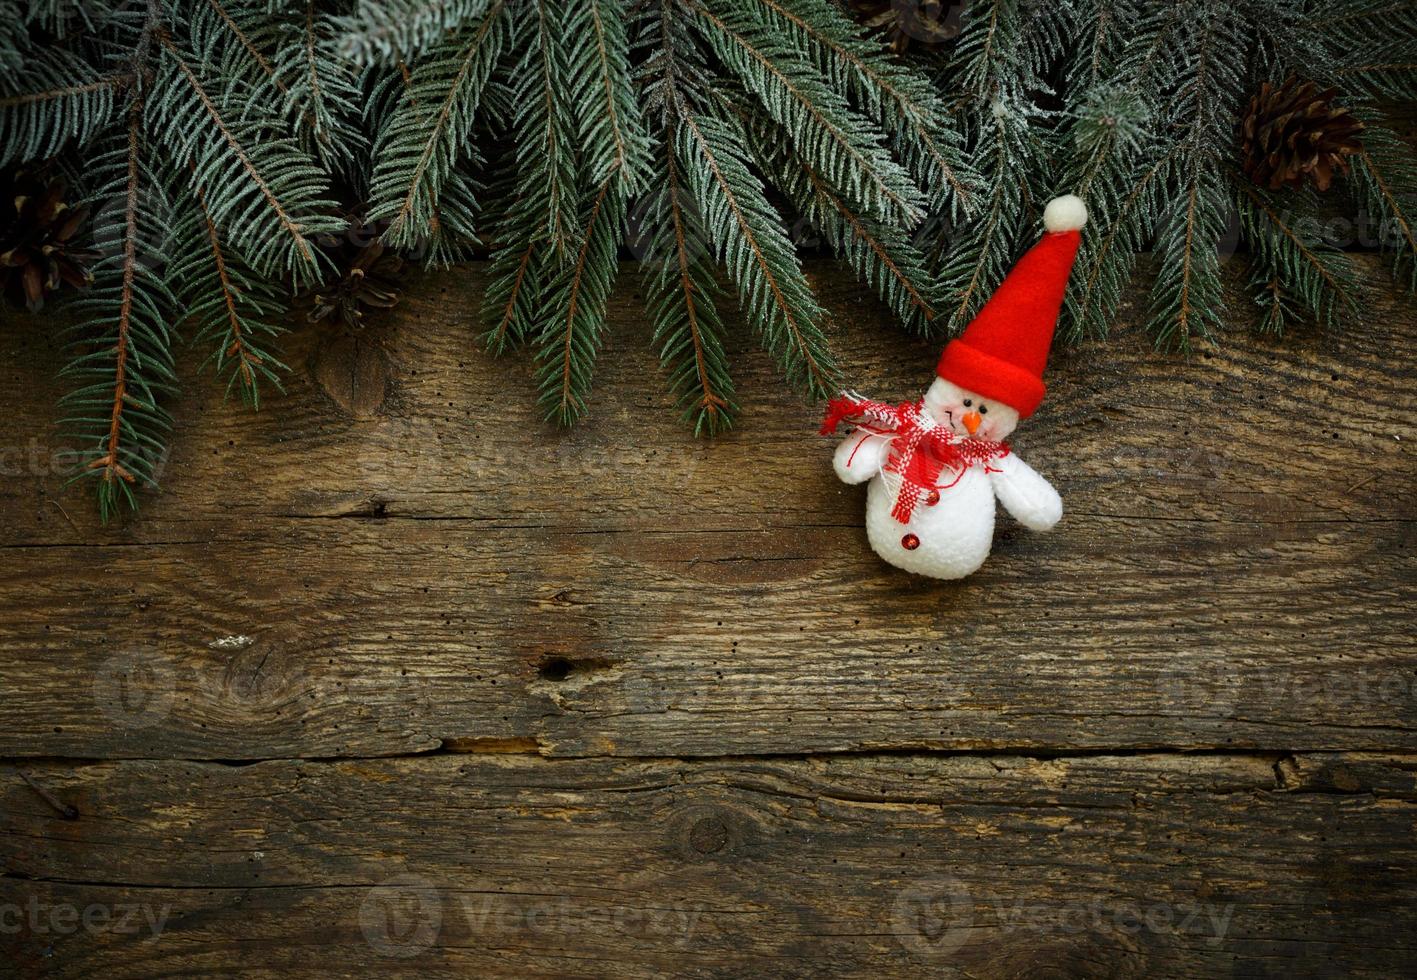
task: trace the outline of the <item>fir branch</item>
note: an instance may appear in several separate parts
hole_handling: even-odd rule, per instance
[[[1388,73],[1405,73],[1417,71],[1417,61],[1409,62],[1368,62],[1347,66],[1338,70],[1334,73],[1339,76],[1366,75],[1375,76]]]
[[[471,227],[443,228],[437,218],[438,204],[448,184],[461,186],[466,197],[473,198],[468,176],[457,170],[458,159],[467,152],[466,147],[488,79],[508,39],[509,16],[503,2],[496,0],[480,20],[443,41],[408,76],[408,82],[393,114],[384,127],[375,148],[375,162],[370,187],[370,220],[389,222],[383,240],[396,247],[412,249],[423,245],[428,236],[440,241],[451,232],[469,238],[475,233]]]
[[[232,280],[215,224],[203,200],[199,199],[203,220],[218,282],[217,287],[225,315],[225,336],[214,355],[218,374],[222,369],[224,359],[230,358],[235,365],[231,384],[239,380],[243,395],[255,407],[259,407],[259,395],[255,375],[256,370],[265,360],[253,352],[247,341],[237,306],[237,290]]]
[[[534,331],[540,294],[537,284],[542,263],[540,242],[523,241],[516,249],[502,249],[496,254],[490,268],[488,285],[484,294],[484,310],[495,317],[495,321],[483,338],[484,345],[491,354],[503,354],[509,347]]]
[[[690,32],[685,29],[680,0],[652,0],[641,7],[639,46],[645,58],[635,75],[647,117],[657,115],[660,125],[672,132],[680,113],[687,111],[700,111],[713,85],[704,54]]]
[[[119,212],[100,211],[100,234],[117,244],[120,250],[101,262],[94,272],[94,287],[75,306],[79,319],[74,328],[76,355],[61,373],[79,383],[61,401],[69,415],[60,423],[75,433],[84,447],[75,479],[96,478],[100,515],[106,523],[124,503],[136,508],[135,485],[154,485],[171,421],[159,398],[173,390],[175,379],[167,319],[177,304],[167,288],[148,266],[153,257],[139,251],[141,228],[152,219],[143,210],[160,191],[143,162],[142,101],[136,97],[129,105],[127,126],[120,144],[96,160],[95,170],[105,182],[105,191],[121,200]]]
[[[1366,30],[1376,24],[1384,28],[1404,28],[1417,27],[1417,2],[1409,0],[1348,0],[1341,4],[1320,6],[1315,8],[1316,16],[1310,19],[1309,26],[1326,34],[1343,36],[1345,41],[1359,42],[1371,38],[1368,34],[1355,35],[1342,33],[1354,29],[1355,24],[1363,25],[1358,29]]]
[[[342,171],[362,184],[363,174],[357,171],[356,164],[366,150],[365,139],[357,124],[361,113],[358,104],[362,96],[350,66],[341,60],[329,58],[324,48],[329,31],[327,18],[317,14],[314,0],[306,0],[301,16],[276,21],[279,32],[276,40],[275,77],[284,96],[283,113],[294,120],[303,137],[306,152],[322,161],[328,169]]]
[[[923,216],[923,199],[907,173],[889,155],[875,135],[875,129],[851,109],[844,99],[827,87],[790,47],[777,40],[769,25],[745,13],[732,0],[707,0],[713,10],[696,0],[683,0],[684,6],[707,43],[752,93],[762,100],[764,110],[789,133],[799,153],[850,193],[863,210],[882,219],[914,226]]]
[[[861,40],[838,6],[826,0],[756,0],[765,20],[778,29],[793,32],[813,55],[818,66],[843,94],[863,105],[891,135],[893,147],[921,183],[922,188],[947,209],[962,213],[970,212],[979,176],[970,172],[962,158],[955,135],[944,126],[947,111],[923,77],[892,62],[881,49]]]
[[[1071,100],[1079,104],[1067,136],[1075,151],[1067,168],[1065,186],[1088,202],[1091,220],[1083,232],[1072,286],[1067,292],[1060,332],[1069,339],[1104,335],[1134,269],[1136,253],[1144,249],[1154,225],[1160,176],[1166,173],[1174,151],[1148,163],[1159,141],[1154,93],[1148,92],[1148,78],[1156,52],[1169,34],[1170,19],[1143,17],[1141,26],[1122,38],[1119,21],[1128,19],[1107,0],[1097,0],[1085,16],[1093,38],[1070,68]]]
[[[1089,31],[1090,42],[1083,45],[1068,70],[1068,100],[1077,107],[1069,114],[1071,125],[1066,136],[1076,151],[1068,171],[1067,188],[1088,201],[1091,217],[1105,223],[1115,196],[1109,183],[1125,185],[1127,178],[1140,172],[1138,165],[1158,137],[1155,84],[1150,77],[1157,56],[1169,39],[1174,20],[1166,15],[1145,15],[1132,7],[1132,0],[1090,0],[1081,16]],[[1123,22],[1129,28],[1123,38]],[[1094,184],[1102,186],[1093,194]]]
[[[96,4],[80,0],[30,0],[25,5],[20,19],[26,24],[36,26],[62,40],[82,32],[93,30],[108,12],[102,4]]]
[[[954,52],[950,54],[943,75],[956,90],[957,117],[965,133],[969,155],[991,178],[976,198],[976,212],[949,237],[939,233],[932,257],[944,299],[938,315],[948,331],[961,330],[981,308],[994,288],[1001,282],[1020,247],[1036,238],[1034,200],[1041,195],[1037,182],[1047,172],[1050,156],[1044,142],[1051,114],[1040,107],[1033,93],[1049,89],[1041,73],[1046,67],[1040,38],[1055,35],[1064,12],[1049,8],[1027,9],[1017,0],[991,0],[968,7]]]
[[[493,256],[488,302],[483,305],[490,312],[509,296],[518,303],[529,285],[533,296],[543,291],[547,275],[552,275],[578,252],[576,208],[579,200],[575,138],[577,128],[564,93],[573,90],[577,79],[569,65],[568,40],[545,0],[527,0],[534,10],[514,19],[513,51],[517,51],[510,100],[514,107],[511,128],[513,146],[498,191],[491,196],[507,201],[497,224],[497,241],[502,243]],[[531,322],[516,316],[517,340],[531,335]],[[488,336],[500,348],[506,341],[499,325]],[[526,254],[534,254],[534,260],[523,261]]]
[[[352,13],[335,16],[337,36],[331,45],[338,56],[360,66],[413,61],[443,40],[447,34],[482,18],[488,10],[488,0],[356,0]]]
[[[1126,48],[1126,38],[1122,37],[1120,10],[1108,0],[1091,0],[1082,4],[1079,21],[1086,32],[1084,42],[1077,46],[1068,71],[1068,80],[1079,91],[1086,93],[1105,83],[1110,74],[1107,70],[1114,62],[1118,53]]]
[[[499,353],[513,343],[542,335],[547,314],[542,304],[554,282],[580,253],[575,135],[578,129],[562,93],[574,90],[575,78],[569,63],[568,40],[544,0],[528,0],[534,8],[531,15],[517,18],[514,50],[520,50],[511,98],[515,107],[511,126],[515,145],[496,196],[507,201],[497,225],[497,240],[502,243],[493,253],[483,315],[492,325],[485,336],[488,348]]]
[[[1371,98],[1398,101],[1417,99],[1417,4],[1410,1],[1392,3],[1381,0],[1345,0],[1341,3],[1318,5],[1295,25],[1295,36],[1311,41],[1324,55],[1304,63],[1295,59],[1291,69],[1317,78],[1312,61],[1320,61],[1323,76],[1328,83],[1339,85],[1347,93],[1359,92]]]
[[[789,380],[802,386],[811,394],[824,397],[837,389],[835,365],[816,321],[821,315],[777,216],[744,162],[746,152],[740,139],[715,118],[684,113],[679,120],[675,148],[689,188],[705,221],[705,231],[737,286],[742,304],[758,325],[766,347],[781,364]]]
[[[1378,246],[1393,257],[1394,276],[1401,281],[1405,278],[1405,287],[1409,292],[1417,291],[1417,217],[1411,206],[1413,189],[1417,187],[1417,166],[1398,137],[1384,127],[1376,124],[1376,117],[1368,116],[1370,121],[1364,133],[1364,146],[1354,158],[1352,181],[1356,198],[1379,220]]]
[[[362,98],[349,64],[329,56],[322,46],[329,29],[328,17],[318,13],[312,0],[302,7],[276,12],[238,1],[207,0],[194,8],[186,31],[195,62],[217,66],[203,73],[224,109],[238,109],[242,118],[281,116],[287,120],[289,131],[298,135],[303,149],[331,169],[340,169],[355,185],[362,185],[365,176],[355,164],[368,147],[357,123],[363,112],[357,105]]]
[[[989,96],[997,87],[997,72],[1009,63],[1008,54],[1015,46],[1001,46],[1000,39],[1006,22],[1016,15],[1016,4],[1002,0],[993,0],[985,4],[982,11],[972,8],[966,20],[955,56],[955,64],[961,87],[978,95]]]
[[[755,157],[760,160],[769,177],[786,194],[793,207],[824,235],[828,243],[893,310],[903,325],[925,334],[938,302],[923,256],[904,230],[855,211],[836,187],[792,150],[790,142],[777,124],[743,107],[746,103],[721,93],[715,99],[716,112],[743,130]]]
[[[1265,277],[1257,274],[1251,278],[1250,286],[1254,301],[1259,310],[1259,315],[1255,326],[1259,332],[1274,335],[1281,335],[1285,330],[1287,325],[1296,315],[1292,302],[1277,279]]]
[[[321,121],[320,141],[327,145],[332,141],[329,132],[335,125],[327,120],[333,114],[327,109],[319,75],[320,62],[316,55],[315,9],[313,0],[307,0],[304,21],[303,42],[300,46],[304,59],[304,69],[302,73],[308,82],[312,102],[326,119]],[[339,108],[344,109],[353,108],[345,101]]]
[[[1193,337],[1210,338],[1220,322],[1221,286],[1217,245],[1224,230],[1225,200],[1222,183],[1217,174],[1207,170],[1190,170],[1176,178],[1184,195],[1169,210],[1160,227],[1156,247],[1160,262],[1152,293],[1150,325],[1159,346],[1188,350]]]
[[[39,103],[64,100],[74,97],[120,88],[131,83],[132,76],[117,76],[89,83],[0,98],[0,109],[9,109]]]
[[[646,255],[643,261],[643,276],[647,294],[646,307],[655,328],[653,338],[687,421],[693,423],[695,434],[714,435],[731,427],[738,408],[722,342],[723,326],[713,298],[719,291],[703,243],[702,231],[682,182],[680,168],[670,145],[672,130],[660,150],[666,181],[652,190],[646,206]]]
[[[226,116],[197,73],[167,34],[158,37],[165,57],[153,97],[148,101],[151,127],[161,136],[176,160],[193,169],[195,184],[209,189],[211,212],[223,230],[263,275],[291,274],[297,282],[312,280],[318,273],[317,257],[309,236],[340,230],[340,223],[329,215],[333,205],[323,197],[327,187],[320,170],[287,138],[271,138],[256,125]],[[213,131],[218,139],[206,139]]]
[[[236,17],[218,0],[208,0],[208,5],[226,34],[236,41],[237,47],[272,87],[284,95],[289,91],[266,54],[252,37],[252,27],[260,28],[261,22],[238,23]],[[201,12],[200,8],[194,13],[193,22],[188,26],[196,39],[205,35],[211,39],[203,54],[222,52],[227,59],[236,52],[218,39],[220,32],[204,29],[200,19]],[[223,59],[223,72],[231,71],[231,62]],[[261,87],[256,84],[255,89],[259,92]]]
[[[1220,161],[1231,146],[1234,129],[1233,98],[1226,95],[1238,90],[1241,57],[1230,13],[1217,2],[1206,2],[1199,7],[1183,41],[1174,54],[1180,61],[1184,82],[1172,100],[1174,124],[1185,127],[1169,178],[1179,193],[1162,214],[1156,250],[1161,264],[1151,294],[1151,326],[1159,345],[1188,349],[1193,336],[1210,337],[1220,322],[1221,281],[1218,248],[1229,215]]]
[[[627,193],[636,190],[645,176],[647,139],[633,95],[624,14],[618,0],[584,0],[575,7],[566,29],[573,42],[569,63],[578,89],[588,95],[578,100],[581,167],[585,180],[601,185],[614,174]]]
[[[537,342],[541,371],[542,402],[548,417],[568,425],[586,412],[585,395],[589,388],[595,358],[601,343],[608,298],[616,271],[616,253],[625,219],[625,196],[616,171],[608,174],[592,200],[579,237],[581,244],[574,263],[562,269],[546,295],[551,316],[543,328]]]
[[[1234,32],[1241,26],[1235,23],[1221,0],[1204,0],[1198,7],[1182,45],[1171,54],[1180,60],[1184,82],[1173,100],[1176,122],[1186,128],[1182,144],[1188,152],[1202,152],[1214,158],[1229,147],[1234,130],[1234,93],[1240,89],[1243,53]]]
[[[1123,175],[1113,186],[1125,195],[1108,213],[1110,220],[1094,231],[1085,231],[1071,286],[1065,297],[1066,322],[1065,333],[1074,340],[1089,336],[1105,336],[1108,324],[1118,309],[1138,256],[1152,232],[1157,204],[1175,155],[1174,150],[1134,177]]]
[[[575,158],[571,134],[574,130],[563,95],[575,81],[568,65],[567,39],[546,0],[530,0],[536,11],[527,21],[531,37],[518,73],[523,83],[514,88],[514,99],[526,109],[517,113],[514,123],[518,146],[517,157],[521,175],[518,204],[526,204],[528,216],[539,222],[550,244],[551,257],[560,263],[574,243]]]
[[[578,234],[579,246],[574,263],[558,269],[545,296],[550,315],[538,338],[539,358],[542,363],[542,400],[549,416],[567,425],[586,412],[585,398],[603,332],[608,297],[617,271],[617,250],[623,237],[628,194],[639,184],[645,167],[646,139],[632,95],[623,12],[616,0],[583,0],[562,29],[572,41],[566,60],[574,91],[587,93],[580,103],[578,126],[581,178],[600,182]]]
[[[32,45],[29,31],[17,0],[0,0],[0,68],[7,72],[16,71],[23,66],[29,55]]]
[[[807,210],[838,252],[843,254],[861,277],[871,284],[894,311],[902,324],[922,332],[936,316],[932,303],[922,292],[928,280],[923,258],[899,230],[854,213],[818,174],[803,168],[811,188],[811,201]]]
[[[1156,8],[1129,0],[1093,0],[1083,9],[1082,20],[1093,34],[1087,61],[1075,60],[1069,70],[1069,100],[1077,105],[1067,140],[1074,149],[1064,185],[1087,200],[1092,217],[1084,231],[1060,332],[1071,339],[1105,335],[1135,269],[1137,253],[1146,251],[1164,206],[1168,182],[1177,173],[1178,157],[1189,147],[1184,138],[1190,127],[1171,118],[1171,77],[1166,70],[1184,66],[1187,43],[1183,5],[1175,4]]]
[[[194,187],[189,217],[178,237],[182,243],[181,256],[169,274],[184,302],[188,318],[198,329],[196,341],[213,347],[207,361],[219,377],[226,376],[226,393],[237,387],[245,404],[260,409],[260,382],[266,382],[283,391],[279,373],[289,369],[263,347],[262,337],[271,338],[284,331],[277,320],[286,310],[273,285],[254,275],[240,257],[228,251],[201,187]]]
[[[1019,118],[999,100],[990,112],[975,148],[976,158],[989,161],[998,178],[989,190],[980,211],[953,242],[941,235],[937,247],[955,246],[939,273],[945,305],[939,312],[948,331],[958,331],[970,321],[1004,277],[1025,227],[1033,231],[1029,217],[1027,175],[1036,171],[1039,152],[1028,118]]]
[[[1058,52],[1072,46],[1073,5],[1041,0],[1031,3],[1020,0],[982,0],[968,5],[956,46],[949,59],[948,76],[961,92],[987,105],[1007,91],[1021,95],[1020,104],[1028,104],[1036,113],[1040,108],[1023,93],[1052,93],[1048,79]]]
[[[1344,316],[1357,310],[1357,281],[1350,262],[1341,252],[1305,238],[1276,206],[1272,198],[1259,190],[1241,174],[1237,174],[1238,204],[1242,227],[1253,252],[1258,275],[1278,283],[1284,292],[1300,302],[1322,326],[1332,329],[1339,326]],[[1298,200],[1311,217],[1317,212],[1317,203],[1310,194]],[[1270,327],[1277,333],[1282,327],[1282,320],[1273,320]],[[1277,316],[1284,310],[1278,303],[1272,313]]]
[[[1093,90],[1089,103],[1082,110],[1071,134],[1078,149],[1077,158],[1070,170],[1068,185],[1077,196],[1094,202],[1090,209],[1090,216],[1107,221],[1114,201],[1109,183],[1123,182],[1138,171],[1137,163],[1154,136],[1149,125],[1150,120],[1147,108],[1129,90]]]
[[[103,484],[111,484],[117,479],[131,484],[135,478],[131,470],[123,466],[120,456],[120,439],[123,429],[123,414],[128,404],[128,360],[132,353],[132,338],[135,270],[137,265],[136,250],[138,195],[138,171],[139,125],[137,106],[130,111],[126,190],[124,202],[124,246],[120,304],[117,318],[114,357],[113,399],[104,455],[88,464],[89,469],[101,471]]]
[[[17,69],[0,74],[0,167],[12,162],[52,157],[68,142],[83,144],[110,125],[116,108],[115,95],[133,83],[133,76],[126,72],[102,75],[85,62],[64,49],[47,49],[28,53]]]
[[[649,52],[638,78],[646,112],[657,116],[663,138],[655,142],[656,161],[667,179],[650,185],[643,212],[642,267],[646,291],[646,307],[654,327],[654,338],[671,390],[696,434],[713,434],[731,427],[738,409],[722,339],[725,331],[714,298],[721,295],[702,218],[686,186],[676,154],[679,119],[703,104],[709,84],[700,52],[681,26],[677,0],[661,0],[643,11],[641,43]]]

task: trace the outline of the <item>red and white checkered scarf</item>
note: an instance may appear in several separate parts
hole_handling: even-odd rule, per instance
[[[848,394],[833,399],[829,402],[821,430],[822,435],[833,435],[842,423],[873,434],[890,436],[890,456],[882,471],[899,476],[900,484],[891,514],[898,523],[907,523],[921,495],[953,486],[970,466],[981,465],[989,470],[988,462],[1006,456],[1010,451],[1007,444],[983,439],[959,438],[931,418],[923,409],[923,399],[894,406]],[[953,479],[940,483],[946,468],[953,473]]]

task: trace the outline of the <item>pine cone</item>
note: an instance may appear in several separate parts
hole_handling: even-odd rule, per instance
[[[891,49],[902,54],[914,44],[925,50],[937,50],[958,35],[964,2],[940,0],[842,0],[851,14],[863,26],[888,36]]]
[[[1300,82],[1295,75],[1276,88],[1266,81],[1250,101],[1241,125],[1243,170],[1255,184],[1274,190],[1284,186],[1298,188],[1309,178],[1320,191],[1328,190],[1335,172],[1347,174],[1347,156],[1360,150],[1363,124],[1345,108],[1333,105],[1336,89],[1321,91],[1313,81]]]
[[[364,315],[370,309],[386,309],[395,306],[402,293],[405,264],[400,256],[387,250],[377,239],[378,231],[355,218],[350,221],[348,233],[338,239],[322,242],[335,265],[336,273],[322,285],[304,293],[300,299],[309,309],[307,315],[309,322],[321,322],[335,315],[350,329],[362,326]]]
[[[87,217],[87,208],[71,208],[65,200],[66,185],[62,179],[49,180],[40,175],[22,168],[13,168],[0,174],[0,186],[11,206],[0,206],[0,289],[15,302],[24,302],[32,312],[41,308],[45,298],[59,289],[63,282],[78,288],[90,284],[92,277],[86,266],[99,256],[93,250],[76,247],[74,239]]]

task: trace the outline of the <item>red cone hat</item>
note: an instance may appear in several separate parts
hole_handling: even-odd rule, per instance
[[[1046,392],[1042,377],[1071,269],[1080,243],[1080,230],[1087,221],[1087,210],[1081,199],[1070,194],[1050,200],[1044,211],[1045,236],[1021,258],[965,331],[946,346],[937,367],[937,375],[959,386],[1015,408],[1023,419],[1034,413]]]

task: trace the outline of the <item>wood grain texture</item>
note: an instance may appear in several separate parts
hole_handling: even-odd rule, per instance
[[[102,529],[82,492],[62,490],[67,443],[52,428],[59,351],[49,321],[24,317],[0,328],[0,669],[7,685],[0,713],[1,952],[25,974],[140,976],[569,975],[1144,976],[1401,975],[1413,964],[1417,640],[1413,640],[1417,316],[1365,259],[1373,300],[1364,321],[1345,334],[1260,338],[1243,329],[1244,299],[1220,344],[1187,357],[1155,353],[1129,313],[1110,339],[1055,353],[1044,408],[1015,435],[1015,449],[1059,486],[1068,510],[1054,533],[1028,534],[1002,516],[992,559],[964,583],[916,580],[879,563],[864,541],[862,491],[836,482],[814,408],[791,397],[745,330],[730,344],[745,410],[739,429],[714,443],[694,440],[676,418],[649,346],[632,274],[617,291],[588,421],[566,432],[539,420],[527,358],[489,359],[473,347],[480,267],[419,280],[400,307],[356,337],[310,329],[291,335],[289,391],[256,415],[221,403],[213,384],[189,384],[161,489],[135,518]],[[905,338],[836,266],[811,267],[852,386],[886,399],[912,397],[928,383],[938,344]],[[54,931],[53,909],[168,915],[155,942],[150,924]],[[433,942],[421,946],[432,907],[442,916]]]
[[[405,972],[420,976],[884,976],[1143,976],[1396,975],[1411,965],[1417,916],[1417,846],[1410,831],[1417,806],[1417,775],[1411,756],[1330,755],[1301,758],[1145,755],[1057,759],[912,755],[789,760],[559,760],[503,755],[322,762],[280,761],[236,767],[208,763],[139,761],[34,767],[34,777],[81,810],[79,820],[63,821],[18,783],[0,799],[0,846],[11,874],[0,885],[0,908],[21,907],[38,934],[0,938],[17,966],[69,975],[339,977]],[[101,927],[69,927],[67,908],[113,910]]]

